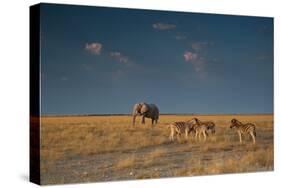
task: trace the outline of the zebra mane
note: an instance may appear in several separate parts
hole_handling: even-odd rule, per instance
[[[192,118],[192,119],[187,121],[189,124],[193,122],[198,123],[196,122],[201,122],[196,118]]]
[[[243,123],[237,120],[236,119],[236,124],[240,125],[244,124]]]

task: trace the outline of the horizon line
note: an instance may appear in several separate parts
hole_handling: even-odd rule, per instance
[[[197,113],[163,113],[159,115],[199,115],[203,116],[212,115],[274,115],[274,112],[270,113],[201,113],[203,114]],[[73,116],[132,116],[132,114],[126,113],[112,113],[110,114],[42,114],[38,116],[43,117],[56,117]]]

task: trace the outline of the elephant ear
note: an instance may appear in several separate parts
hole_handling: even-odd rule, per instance
[[[141,103],[141,113],[144,113],[149,111],[149,106],[146,104],[145,103]]]

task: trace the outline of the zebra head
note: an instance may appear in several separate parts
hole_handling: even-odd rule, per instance
[[[237,123],[237,119],[233,119],[232,118],[230,127],[231,129],[235,127],[236,127]]]
[[[194,118],[189,121],[191,124],[196,123],[196,118]]]
[[[199,120],[196,118],[194,118],[188,121],[190,128],[192,128],[193,130],[194,126],[196,126],[197,125]]]
[[[193,118],[191,121],[195,122],[197,125],[199,123],[199,119],[197,118]]]
[[[211,130],[211,133],[214,134],[215,134],[215,124],[211,122],[207,127],[208,130]]]

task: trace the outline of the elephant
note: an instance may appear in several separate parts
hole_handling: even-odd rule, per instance
[[[142,116],[142,120],[141,123],[144,124],[145,124],[145,118],[148,118],[152,119],[152,125],[157,123],[157,122],[159,118],[159,112],[158,107],[154,104],[149,104],[142,102],[140,103],[136,103],[133,108],[133,114],[132,112],[133,120],[133,125],[135,125],[135,120],[138,115]]]

